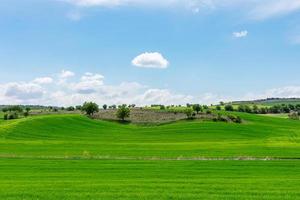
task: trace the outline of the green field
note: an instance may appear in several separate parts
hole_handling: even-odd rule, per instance
[[[165,125],[155,126],[140,126],[92,120],[80,115],[58,115],[38,116],[11,121],[0,121],[0,199],[131,199],[300,199],[300,142],[300,121],[241,113],[235,113],[243,118],[244,123],[240,124],[203,121],[182,121]]]

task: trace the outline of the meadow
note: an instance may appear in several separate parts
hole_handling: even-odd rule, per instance
[[[92,120],[84,116],[76,114],[44,115],[8,121],[0,121],[0,199],[131,199],[300,199],[300,121],[242,113],[233,113],[243,118],[244,123],[240,124],[195,120],[184,120],[163,125],[146,126],[96,120]]]

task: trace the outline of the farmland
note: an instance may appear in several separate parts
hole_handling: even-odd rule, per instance
[[[294,199],[299,198],[300,170],[300,121],[242,113],[235,113],[243,118],[244,123],[240,124],[195,120],[183,120],[169,124],[148,126],[93,120],[78,114],[41,115],[9,121],[0,121],[0,199],[197,199],[201,198],[210,199]]]

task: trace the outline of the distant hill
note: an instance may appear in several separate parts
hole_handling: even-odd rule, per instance
[[[266,98],[268,99],[263,99],[248,101],[235,101],[231,103],[234,104],[256,104],[269,106],[281,104],[294,104],[292,105],[300,104],[300,98]]]

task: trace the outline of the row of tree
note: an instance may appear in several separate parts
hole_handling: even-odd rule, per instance
[[[16,105],[15,106],[11,106],[5,107],[2,109],[2,112],[4,112],[4,120],[7,120],[18,119],[21,115],[25,117],[29,116],[29,113],[31,109],[30,107],[25,107],[25,109],[23,109],[23,107]]]
[[[287,113],[296,112],[300,112],[300,104],[295,105],[289,104],[274,105],[270,107],[259,107],[256,105],[250,106],[245,104],[240,105],[235,109],[233,105],[229,104],[225,105],[225,110],[228,111],[233,111],[250,113],[261,114],[268,114],[268,113],[272,114]]]

